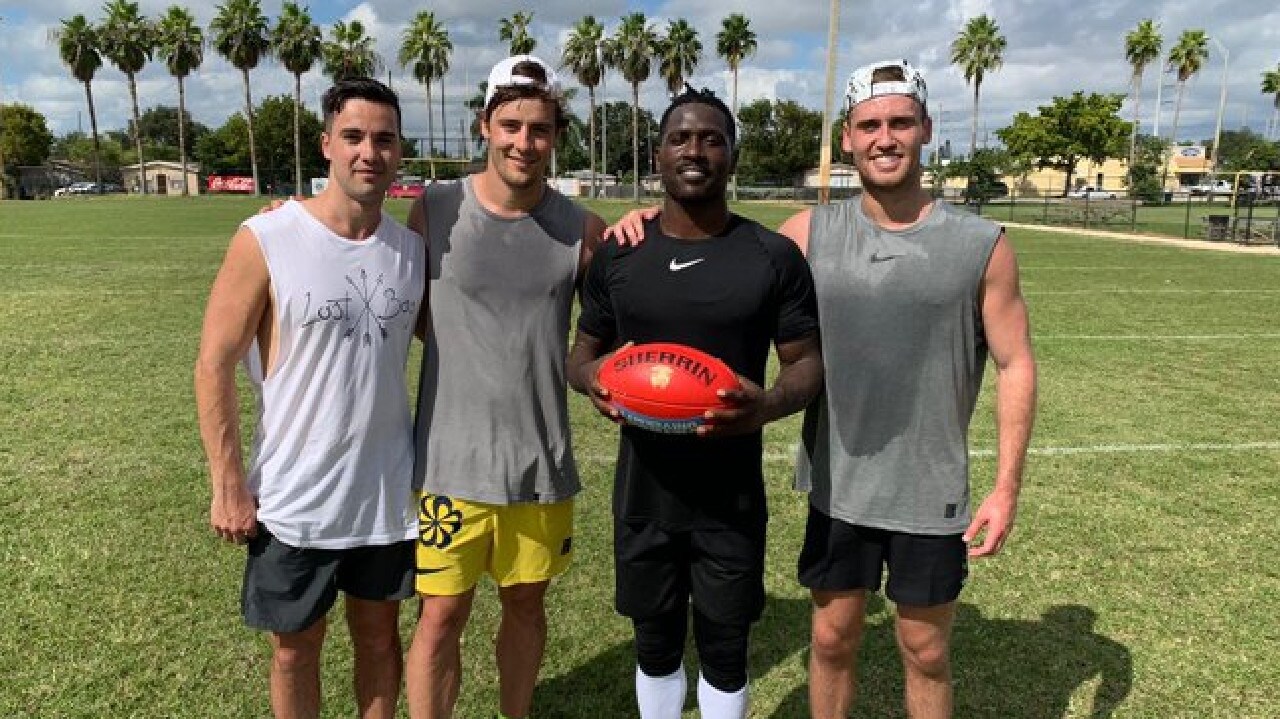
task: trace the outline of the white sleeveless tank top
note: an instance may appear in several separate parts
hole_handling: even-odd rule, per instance
[[[265,377],[256,340],[243,360],[257,399],[256,425],[247,484],[259,503],[258,518],[279,540],[291,546],[330,549],[389,544],[416,537],[416,515],[411,488],[413,461],[410,409],[405,380],[407,355],[424,290],[426,259],[422,239],[384,213],[375,234],[358,242],[334,234],[299,203],[290,201],[278,210],[251,218],[244,223],[257,237],[269,269],[279,351],[270,375]]]

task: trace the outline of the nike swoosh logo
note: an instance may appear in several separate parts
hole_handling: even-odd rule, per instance
[[[888,261],[900,257],[900,255],[880,255],[877,253],[873,253],[870,257],[870,261],[873,263],[878,263]]]
[[[668,268],[672,271],[680,271],[704,261],[707,258],[701,258],[685,262],[678,262],[672,257]]]
[[[429,575],[441,572],[445,570],[445,567],[431,568],[416,568],[416,574],[421,575]]]

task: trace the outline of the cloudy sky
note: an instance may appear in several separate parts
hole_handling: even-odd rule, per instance
[[[891,57],[907,57],[925,70],[941,135],[961,151],[968,142],[972,93],[959,72],[948,64],[950,42],[967,19],[985,12],[994,18],[1009,42],[1003,66],[983,81],[981,133],[1001,128],[1016,114],[1076,90],[1125,93],[1131,73],[1123,57],[1123,38],[1140,20],[1150,17],[1159,22],[1167,52],[1183,29],[1202,28],[1229,52],[1224,129],[1247,126],[1262,133],[1272,112],[1272,99],[1260,93],[1261,73],[1280,64],[1280,3],[1245,0],[1081,0],[1054,3],[1029,0],[841,0],[836,87],[856,65]],[[380,53],[393,64],[399,39],[407,20],[420,9],[430,9],[446,24],[455,48],[445,87],[451,126],[462,116],[455,108],[506,50],[498,38],[498,19],[521,9],[534,8],[532,31],[538,43],[535,53],[556,59],[570,26],[588,12],[613,30],[624,12],[643,11],[661,32],[669,18],[686,17],[700,33],[705,53],[692,82],[728,95],[729,73],[713,49],[721,18],[733,11],[746,12],[758,37],[759,49],[740,72],[740,101],[758,98],[792,99],[817,110],[822,108],[829,4],[826,0],[542,0],[437,0],[429,5],[398,0],[310,0],[311,15],[325,29],[337,20],[360,19],[376,38]],[[88,126],[83,90],[67,73],[48,34],[63,20],[81,12],[94,21],[101,18],[101,0],[0,0],[0,102],[24,102],[42,111],[56,135]],[[210,50],[202,68],[188,80],[188,109],[203,123],[215,128],[243,105],[240,74]],[[1179,139],[1212,137],[1223,83],[1224,54],[1214,42],[1204,70],[1187,84]],[[130,111],[125,76],[108,64],[98,73],[93,85],[101,129],[123,128]],[[423,91],[399,67],[391,67],[391,83],[404,95],[406,135],[425,134]],[[177,104],[176,84],[155,61],[139,77],[140,105]],[[254,98],[291,93],[291,77],[280,65],[267,61],[251,74]],[[1151,132],[1157,89],[1157,71],[1147,70],[1143,102],[1144,132]],[[314,110],[327,81],[317,70],[304,77],[304,96]],[[659,112],[665,103],[661,83],[654,78],[642,90],[641,104]],[[630,99],[622,77],[611,73],[604,90],[610,100]],[[1161,132],[1167,136],[1172,122],[1172,78],[1165,85]],[[215,11],[215,2],[188,2],[195,17],[206,28]],[[171,2],[165,0],[139,0],[143,13],[158,17]],[[263,0],[264,11],[274,23],[281,0]]]

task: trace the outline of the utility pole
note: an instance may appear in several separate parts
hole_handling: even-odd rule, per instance
[[[819,164],[819,203],[826,204],[830,201],[831,134],[833,119],[833,99],[835,68],[838,53],[836,48],[839,17],[839,0],[831,0],[830,7],[824,109]]]
[[[1223,71],[1221,83],[1220,97],[1213,144],[1210,158],[1215,178],[1219,168],[1220,153],[1219,146],[1227,93],[1228,67],[1230,55],[1229,50],[1215,37],[1210,37],[1211,41],[1223,52]]]
[[[0,200],[7,199],[7,175],[5,171],[5,166],[2,143],[0,146]],[[0,95],[0,136],[3,136],[3,97]],[[4,23],[4,17],[0,15],[0,24]],[[2,78],[0,78],[0,89],[3,85]]]

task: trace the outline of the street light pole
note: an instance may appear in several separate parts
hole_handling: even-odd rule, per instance
[[[596,57],[601,70],[600,79],[601,96],[600,115],[600,121],[601,173],[600,184],[596,191],[597,198],[605,197],[608,177],[607,168],[607,99],[605,83],[605,78],[607,71],[604,61],[604,37],[596,44]]]
[[[1217,115],[1216,124],[1211,156],[1212,168],[1215,178],[1219,169],[1220,151],[1219,147],[1227,90],[1228,69],[1230,52],[1216,37],[1210,37],[1212,41],[1223,54],[1223,69],[1220,94],[1220,100]]]
[[[7,186],[4,160],[2,147],[0,147],[0,200],[7,199]],[[0,135],[3,131],[3,98],[0,96]],[[0,15],[0,24],[4,23],[4,17]],[[2,78],[0,78],[0,89],[3,85]]]

